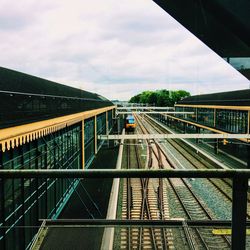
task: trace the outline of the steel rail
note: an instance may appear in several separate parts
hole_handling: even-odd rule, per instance
[[[157,157],[157,153],[156,153],[151,145],[151,144],[150,140],[147,140],[147,144],[150,146],[149,149],[149,164],[150,164],[148,168],[152,168],[152,152],[153,152],[158,162],[158,165],[159,169],[163,169],[163,166],[160,152],[158,148],[157,146],[157,149],[158,155]],[[163,201],[163,183],[161,178],[159,178],[158,195],[158,206],[160,217],[162,220],[164,217],[162,212],[164,212]],[[167,240],[166,234],[164,229],[162,227],[161,232],[163,237],[161,237],[162,241],[163,249],[168,249]],[[145,125],[141,123],[137,116],[136,117],[137,121],[142,131],[145,132],[145,131],[149,133],[149,132]],[[155,140],[153,141],[157,144],[155,145],[158,146],[158,145]]]
[[[127,185],[127,215],[127,219],[131,219],[131,215],[132,199],[132,192],[131,179],[129,178],[126,179]],[[132,237],[131,230],[132,229],[128,228],[127,233],[127,239],[128,249],[131,249],[131,239]],[[128,144],[127,149],[127,169],[130,169],[130,147]]]
[[[139,229],[138,239],[139,237],[139,245],[138,249],[141,250],[142,248],[143,243],[142,240],[143,234],[143,230],[141,226]],[[134,144],[135,149],[136,157],[138,164],[138,169],[141,169],[141,163],[139,159],[138,147],[135,145]],[[143,202],[141,202],[140,215],[140,219],[143,219],[143,214],[142,214],[144,210],[144,208],[142,208],[143,204]],[[141,190],[142,196],[142,200],[143,198],[144,193],[143,189],[144,191],[143,184],[144,184],[142,179],[140,179],[141,184],[142,188]]]
[[[158,162],[159,169],[163,169],[164,168],[161,155],[163,154],[170,167],[173,169],[177,169],[176,168],[172,162],[156,141],[154,138],[153,141],[155,143],[157,150],[158,156],[156,153],[152,148],[152,150]],[[181,205],[184,211],[187,215],[189,219],[191,219],[191,215],[190,214],[186,208],[176,189],[174,185],[170,179],[168,179],[168,181]],[[184,231],[190,249],[193,249],[194,244],[188,229],[187,227]],[[198,230],[196,230],[197,233],[199,237],[206,249],[208,249],[206,244]],[[144,131],[150,132],[146,127],[144,123]],[[159,178],[159,182],[163,179]],[[147,121],[151,126],[153,125]],[[160,192],[160,185],[159,187],[159,194]],[[137,117],[137,119],[139,123],[139,119]]]
[[[164,212],[163,195],[163,181],[160,177],[159,179],[158,196],[158,202],[160,213],[160,219],[164,219]],[[163,166],[162,159],[160,150],[157,143],[158,160],[158,165],[159,169],[163,169]],[[167,240],[165,229],[162,229],[163,239],[163,249],[167,249]]]
[[[141,183],[143,188],[142,190],[142,194],[143,200],[142,198],[141,215],[142,220],[144,217],[144,210],[146,210],[146,212],[148,219],[151,219],[150,206],[149,207],[148,190],[149,180],[148,178],[144,179],[141,178]],[[152,167],[153,160],[152,157],[152,151],[154,154],[154,152],[151,146],[151,142],[148,140],[147,139],[148,150],[149,156],[147,164],[147,169],[151,169]],[[156,238],[155,232],[154,232],[153,228],[150,228],[151,234],[151,238],[153,243],[154,249],[157,249]],[[142,132],[146,131],[145,130],[144,127],[140,124],[138,119],[136,115],[135,117]]]

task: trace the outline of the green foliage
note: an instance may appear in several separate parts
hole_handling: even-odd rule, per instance
[[[149,105],[162,106],[174,106],[174,104],[183,98],[186,97],[190,96],[190,93],[184,90],[171,91],[164,89],[163,90],[149,91],[145,91],[139,94],[132,97],[129,101],[131,103],[148,103]]]

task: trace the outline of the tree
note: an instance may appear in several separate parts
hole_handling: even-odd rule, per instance
[[[152,91],[144,91],[141,93],[137,95],[132,97],[129,101],[131,103],[147,103],[151,105],[154,104],[157,106],[174,106],[175,103],[186,97],[190,96],[190,93],[184,90],[171,91],[164,89],[160,90]]]

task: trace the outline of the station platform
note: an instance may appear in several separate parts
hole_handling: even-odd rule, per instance
[[[193,145],[198,147],[202,149],[210,155],[211,155],[211,157],[216,159],[223,164],[230,168],[235,168],[239,169],[248,167],[247,166],[247,163],[238,159],[235,157],[221,150],[219,150],[218,154],[215,153],[213,148],[211,145],[204,143],[201,142],[197,144],[194,140],[190,140],[190,141]]]
[[[245,168],[247,167],[247,163],[238,159],[235,157],[219,149],[217,155],[214,151],[214,147],[209,144],[201,142],[197,143],[196,143],[195,139],[181,139],[184,141],[188,143],[194,150],[197,149],[202,153],[202,150],[205,154],[209,155],[208,156],[211,160],[215,160],[219,162],[223,169],[223,164],[225,169],[234,169],[232,168],[240,169]],[[179,133],[182,131],[176,131],[171,128],[171,129],[165,125],[167,124],[165,124],[159,121],[156,121],[160,124],[167,129],[172,133]]]
[[[73,193],[58,219],[102,219],[106,217],[110,191],[112,183],[112,179],[84,179],[86,180],[81,180],[77,187],[76,192]],[[103,228],[99,228],[69,227],[65,227],[60,227],[44,228],[40,233],[40,238],[38,243],[33,249],[47,250],[51,249],[55,250],[70,249],[78,250],[83,249],[100,249],[103,231]],[[118,154],[118,147],[110,147],[109,148],[105,147],[100,151],[89,168],[93,169],[98,168],[98,169],[115,168]]]

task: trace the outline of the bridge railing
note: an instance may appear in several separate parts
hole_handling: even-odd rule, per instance
[[[195,223],[211,226],[218,224],[229,226],[231,225],[232,233],[231,237],[232,249],[245,249],[246,239],[246,230],[247,222],[246,218],[247,212],[247,203],[248,181],[250,177],[250,170],[246,169],[228,170],[217,169],[207,170],[192,170],[188,169],[172,170],[165,169],[161,170],[141,170],[136,169],[126,170],[117,170],[109,169],[101,170],[97,169],[93,170],[37,170],[34,169],[30,170],[0,170],[0,178],[3,179],[30,178],[229,178],[233,180],[232,197],[232,216],[231,220],[225,221],[206,221],[202,222],[194,221],[187,222],[195,225]],[[166,227],[170,223],[175,223],[176,225],[181,222],[168,221],[134,222],[130,221],[124,222],[103,220],[95,223],[104,225],[124,223],[128,225],[135,223],[143,224],[144,223],[149,223],[152,225],[159,223],[165,223]]]

